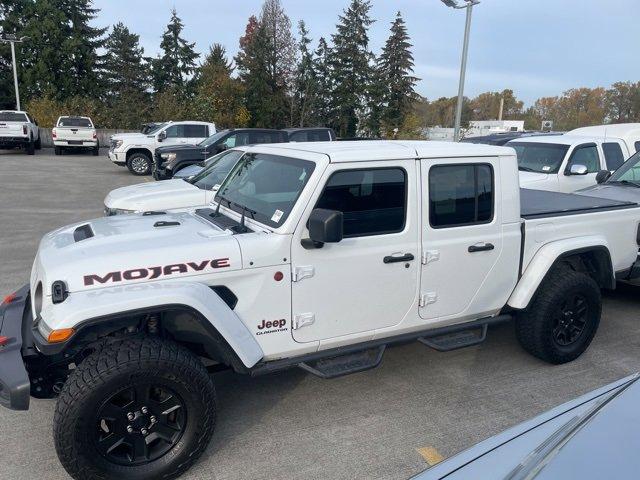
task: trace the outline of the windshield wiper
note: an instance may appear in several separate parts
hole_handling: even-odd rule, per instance
[[[528,167],[522,166],[518,166],[518,169],[521,171],[531,172],[540,173],[533,169]]]
[[[226,201],[229,208],[232,203],[232,202],[223,196],[219,194],[216,196],[220,199],[219,200],[217,204],[216,209],[213,215],[211,216],[217,217],[221,215],[219,212],[222,201]]]
[[[252,219],[255,219],[254,215],[258,212],[252,210],[245,206],[235,202],[232,202],[232,204],[242,209],[242,213],[241,220],[240,224],[238,228],[238,233],[245,233],[249,231],[245,224],[245,217],[247,212],[250,214]]]
[[[629,185],[633,186],[637,188],[640,188],[640,183],[635,182],[627,180],[622,180],[618,181],[610,181],[606,183],[614,183],[618,184]]]

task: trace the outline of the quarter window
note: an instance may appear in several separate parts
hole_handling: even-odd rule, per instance
[[[475,165],[444,165],[431,167],[429,174],[429,209],[430,225],[434,228],[442,228],[487,223],[493,219],[493,171],[490,165],[483,164]]]
[[[602,146],[604,154],[607,167],[610,170],[617,170],[624,162],[624,155],[622,151],[621,146],[617,143],[603,143]]]
[[[184,127],[184,137],[189,138],[203,138],[208,137],[207,125],[187,124]]]
[[[334,173],[328,181],[316,207],[344,212],[344,228],[343,233],[345,238],[378,235],[399,232],[403,230],[405,224],[406,206],[406,174],[404,170],[399,168],[382,168],[363,170],[347,170]]]

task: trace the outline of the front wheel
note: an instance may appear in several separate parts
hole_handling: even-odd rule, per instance
[[[54,439],[57,453],[65,469],[74,479],[129,479],[142,480],[175,478],[191,467],[206,448],[213,432],[216,414],[215,390],[210,375],[197,357],[177,344],[149,337],[104,345],[85,359],[68,378],[57,401],[54,419]]]
[[[152,166],[150,157],[144,153],[134,153],[127,159],[127,166],[130,172],[136,175],[142,176],[143,175],[149,175],[152,170]]]
[[[518,315],[516,322],[516,332],[518,340],[525,350],[544,361],[554,364],[562,364],[576,359],[587,349],[595,335],[599,325],[602,305],[600,287],[588,274],[572,270],[568,267],[560,267],[554,269],[544,281],[528,309]]]

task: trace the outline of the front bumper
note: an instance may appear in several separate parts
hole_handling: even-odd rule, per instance
[[[114,163],[117,165],[121,166],[125,166],[126,164],[126,152],[116,152],[112,150],[109,150],[108,155],[109,159]]]
[[[13,410],[28,410],[30,401],[30,382],[22,356],[23,339],[32,333],[27,322],[31,319],[31,313],[28,302],[29,294],[29,284],[16,291],[16,297],[11,303],[0,305],[0,336],[8,337],[8,343],[4,346],[0,346],[0,405]]]

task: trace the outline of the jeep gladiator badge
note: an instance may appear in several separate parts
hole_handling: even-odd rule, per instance
[[[122,271],[118,271],[110,272],[103,276],[93,274],[84,276],[84,286],[94,285],[95,282],[102,284],[119,282],[125,280],[136,280],[145,279],[150,280],[155,279],[161,276],[167,276],[176,273],[186,273],[190,270],[198,272],[202,271],[209,266],[214,269],[221,268],[230,267],[229,257],[211,260],[205,260],[199,263],[191,262],[144,268],[139,268]]]

